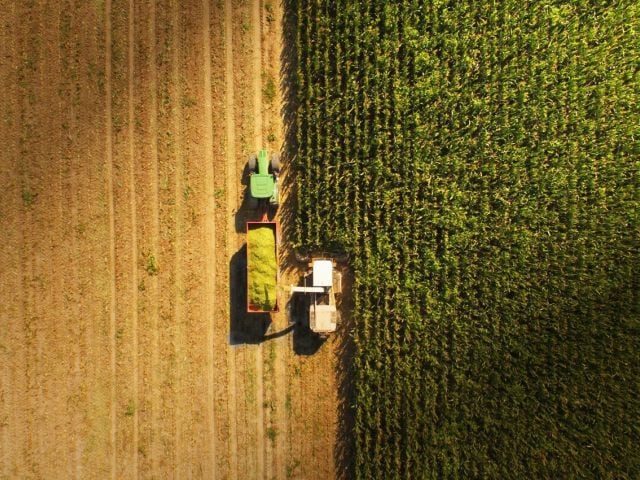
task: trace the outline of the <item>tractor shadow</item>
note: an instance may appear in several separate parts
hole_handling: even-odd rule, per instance
[[[265,335],[271,323],[271,318],[269,313],[248,313],[246,300],[247,296],[247,277],[246,269],[247,265],[246,256],[246,245],[243,245],[241,249],[233,255],[230,261],[229,279],[230,311],[230,328],[229,345],[253,344],[257,344],[265,341]]]
[[[245,164],[241,178],[242,194],[242,202],[236,212],[234,220],[235,220],[235,227],[236,233],[245,233],[246,229],[246,221],[258,220],[259,213],[255,207],[251,205],[249,190],[249,176],[250,174],[248,164]]]

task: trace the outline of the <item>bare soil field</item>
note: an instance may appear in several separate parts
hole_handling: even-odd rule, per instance
[[[88,478],[327,479],[339,476],[344,454],[340,439],[340,356],[346,341],[343,331],[321,344],[288,324],[285,290],[279,292],[281,313],[264,317],[245,314],[245,220],[256,214],[243,207],[246,156],[262,146],[279,152],[285,139],[281,77],[284,14],[278,1],[136,0],[0,1],[0,301],[0,478]],[[299,273],[287,260],[292,255],[284,237],[282,285],[296,282]]]

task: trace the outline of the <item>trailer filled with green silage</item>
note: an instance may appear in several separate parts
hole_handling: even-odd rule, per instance
[[[277,224],[273,222],[247,222],[247,312],[273,312],[278,311],[277,298],[278,263],[277,258]]]

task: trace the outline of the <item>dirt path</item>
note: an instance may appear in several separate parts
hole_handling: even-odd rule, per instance
[[[338,398],[335,377],[337,343],[333,338],[310,352],[306,340],[288,329],[285,288],[278,290],[281,312],[272,316],[246,315],[244,223],[256,215],[245,206],[247,156],[263,147],[278,153],[283,143],[281,84],[282,6],[274,1],[139,0],[0,2],[4,20],[0,28],[0,102],[3,106],[0,125],[0,287],[0,445],[0,478],[108,478],[333,479]],[[282,272],[282,286],[297,282],[299,273],[288,268]],[[287,238],[282,239],[282,265],[290,256]]]

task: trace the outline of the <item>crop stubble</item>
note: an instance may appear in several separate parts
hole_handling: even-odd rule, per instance
[[[203,478],[330,478],[333,474],[336,401],[333,340],[308,359],[294,356],[290,337],[230,346],[230,293],[231,260],[244,243],[244,233],[235,226],[245,187],[239,184],[247,154],[265,144],[275,152],[282,142],[279,90],[282,12],[278,3],[227,3],[108,0],[90,3],[70,0],[63,2],[0,2],[5,20],[1,26],[3,63],[0,72],[3,113],[0,132],[4,147],[0,165],[2,188],[0,260],[1,284],[0,476],[112,478],[197,476]],[[285,313],[275,315],[268,334],[288,326]],[[282,283],[294,283],[295,275],[286,273]]]

